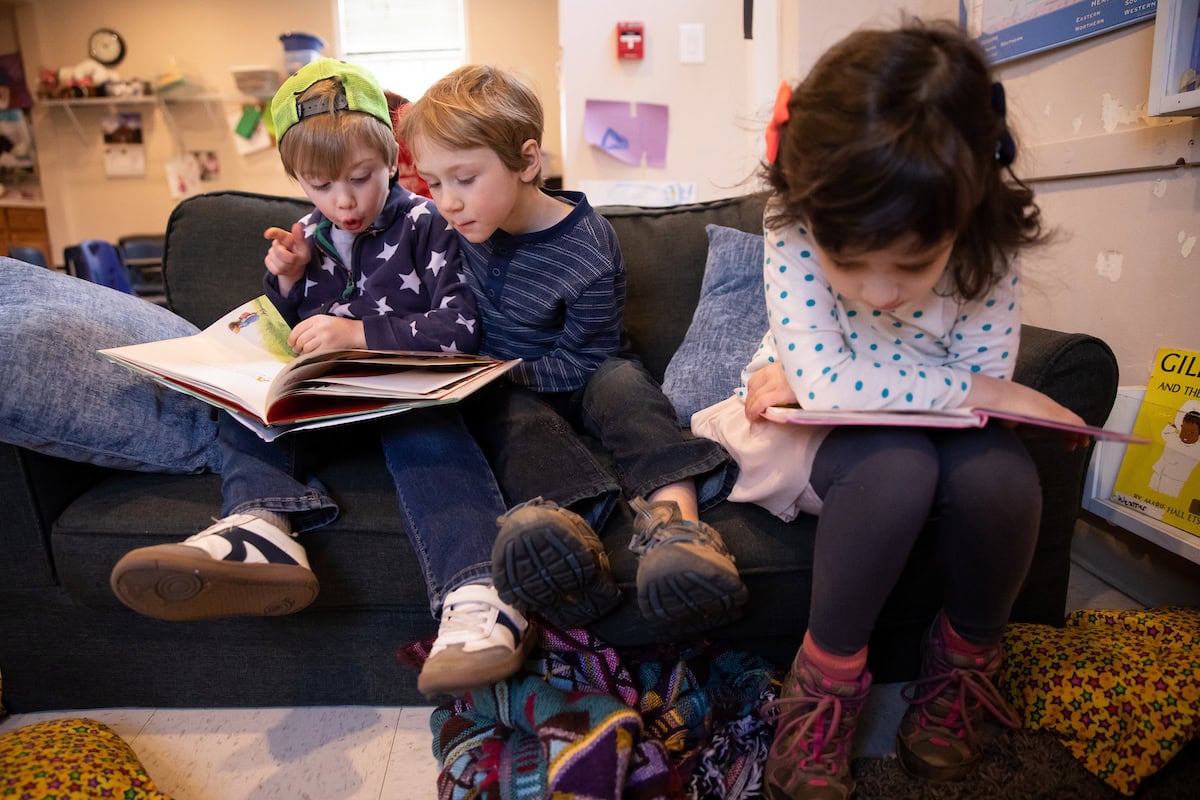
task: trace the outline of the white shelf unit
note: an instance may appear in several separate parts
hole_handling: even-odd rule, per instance
[[[1082,504],[1084,509],[1109,522],[1193,563],[1200,564],[1200,536],[1192,535],[1173,526],[1132,511],[1109,499],[1127,445],[1121,442],[1099,441],[1095,445],[1087,473]],[[1145,391],[1145,387],[1121,387],[1105,428],[1125,432],[1131,431]]]
[[[247,95],[227,95],[203,92],[177,95],[163,94],[138,97],[96,97],[38,100],[37,104],[44,107],[61,109],[69,119],[83,143],[87,143],[89,139],[75,112],[76,108],[105,108],[115,114],[119,109],[143,106],[155,106],[162,114],[165,122],[176,142],[180,142],[179,132],[170,109],[172,105],[188,103],[204,103],[214,127],[223,124],[219,115],[214,114],[212,105],[246,101]]]

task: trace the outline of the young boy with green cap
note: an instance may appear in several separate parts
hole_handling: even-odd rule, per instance
[[[272,101],[271,114],[283,166],[316,207],[288,229],[267,229],[265,293],[293,329],[288,342],[298,354],[334,348],[356,348],[474,352],[481,338],[472,292],[463,279],[457,237],[431,202],[395,184],[397,147],[385,94],[368,70],[326,57],[304,67],[285,82]],[[111,587],[124,604],[141,613],[169,621],[243,615],[282,615],[303,609],[317,597],[318,583],[296,534],[333,522],[339,508],[316,479],[301,471],[308,439],[302,433],[268,444],[225,413],[219,423],[223,504],[221,520],[179,544],[145,547],[127,553],[112,570]],[[516,671],[535,638],[523,614],[501,600],[491,584],[491,549],[504,502],[486,460],[453,406],[419,410],[377,421],[385,459],[398,494],[400,513],[424,574],[432,613],[441,619],[437,640],[417,684],[425,694],[453,693],[499,681]],[[345,428],[325,432],[349,437]]]

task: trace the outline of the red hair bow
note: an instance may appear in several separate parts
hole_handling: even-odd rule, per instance
[[[789,120],[788,106],[792,95],[791,86],[787,81],[782,81],[779,87],[775,99],[772,118],[765,131],[766,147],[766,158],[769,163],[775,163],[779,148],[780,127]]]

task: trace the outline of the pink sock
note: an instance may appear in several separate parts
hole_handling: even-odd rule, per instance
[[[860,677],[866,668],[867,660],[867,648],[864,647],[850,656],[842,656],[828,652],[815,643],[810,634],[806,631],[801,649],[807,660],[815,666],[822,674],[831,679],[839,681],[853,681]]]
[[[982,645],[971,642],[962,637],[951,625],[945,613],[939,615],[938,622],[940,630],[950,648],[957,651],[975,655],[983,654],[990,649],[992,645]]]

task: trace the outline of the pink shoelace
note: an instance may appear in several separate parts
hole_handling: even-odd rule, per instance
[[[790,742],[776,754],[782,760],[797,759],[801,767],[820,765],[832,773],[837,773],[847,757],[853,725],[841,725],[844,713],[852,722],[868,695],[864,693],[843,697],[828,694],[817,696],[805,694],[774,699],[764,704],[760,712],[765,719],[779,719],[775,742]],[[843,710],[844,703],[850,705],[850,709]]]
[[[977,709],[985,709],[1000,723],[1013,729],[1021,724],[986,673],[976,669],[967,669],[946,665],[947,669],[919,678],[903,687],[901,693],[905,701],[920,708],[919,722],[922,728],[934,727],[945,728],[960,738],[976,736],[974,716]],[[939,699],[949,706],[943,715],[937,709]]]

